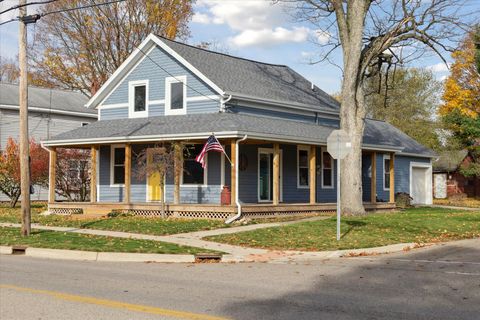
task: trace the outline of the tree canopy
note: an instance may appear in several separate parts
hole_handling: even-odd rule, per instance
[[[443,96],[444,104],[439,108],[439,113],[443,120],[447,129],[452,133],[449,144],[458,148],[467,148],[475,161],[460,170],[467,176],[480,176],[480,75],[476,59],[477,50],[476,49],[475,40],[478,35],[478,28],[468,34],[462,42],[459,47],[452,55],[454,62],[451,67],[451,73],[445,83],[445,90]]]
[[[38,21],[35,40],[31,56],[35,70],[47,78],[51,79],[59,86],[74,90],[79,90],[88,95],[94,94],[100,87],[128,56],[151,32],[170,39],[186,37],[189,33],[188,24],[192,14],[192,0],[131,0],[78,10],[65,11],[66,9],[95,4],[95,0],[61,0],[44,5],[42,9],[44,13],[57,12],[53,14],[47,14]]]
[[[439,100],[442,90],[442,84],[436,80],[432,72],[426,69],[406,68],[401,68],[394,71],[394,74],[391,70],[388,78],[384,72],[380,73],[374,77],[369,78],[368,85],[368,90],[370,93],[367,97],[367,116],[380,120],[386,121],[398,128],[414,139],[428,147],[434,149],[440,149],[440,143],[437,133],[439,126],[435,119],[435,115],[440,102]]]

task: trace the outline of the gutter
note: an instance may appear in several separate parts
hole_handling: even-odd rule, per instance
[[[339,111],[324,109],[326,108],[315,108],[310,105],[299,103],[290,102],[286,102],[275,100],[266,99],[248,95],[232,92],[227,92],[228,95],[233,95],[235,99],[242,101],[254,102],[262,104],[286,107],[294,109],[320,113],[322,114],[339,115]]]
[[[239,143],[246,140],[248,136],[249,135],[245,135],[244,137],[236,141],[235,163],[235,202],[237,206],[237,214],[234,216],[230,218],[225,221],[226,224],[229,224],[240,218],[242,211],[241,205],[239,199],[239,181],[238,177],[239,171]]]
[[[97,119],[97,114],[95,113],[85,113],[73,111],[69,111],[56,109],[52,109],[37,107],[33,107],[29,106],[28,111],[44,113],[58,114],[63,115],[76,116],[80,117]],[[0,109],[11,110],[19,110],[19,106],[12,105],[8,105],[1,104]]]
[[[226,103],[227,103],[232,99],[232,95],[229,95],[225,100],[225,97],[222,97],[220,101],[221,105],[220,106],[220,112],[225,112],[226,108]]]

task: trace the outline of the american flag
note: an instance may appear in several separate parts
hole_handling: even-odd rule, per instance
[[[205,158],[206,154],[210,151],[222,152],[225,153],[225,152],[222,146],[214,135],[211,135],[207,140],[202,150],[195,160],[201,164],[203,169],[204,168],[206,167]]]

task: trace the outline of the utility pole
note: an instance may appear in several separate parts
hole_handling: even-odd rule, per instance
[[[19,95],[20,139],[20,164],[21,186],[21,202],[22,224],[21,234],[24,236],[30,235],[31,227],[30,187],[29,139],[28,134],[28,91],[27,68],[27,27],[23,18],[26,16],[27,10],[25,6],[19,8],[19,66],[20,72]],[[26,5],[26,0],[19,0],[19,5]]]

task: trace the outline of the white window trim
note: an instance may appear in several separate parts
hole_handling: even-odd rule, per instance
[[[205,160],[204,179],[204,183],[202,184],[184,184],[184,176],[185,172],[182,172],[181,177],[180,175],[181,180],[180,183],[180,187],[187,187],[185,188],[192,187],[207,187],[208,185],[208,152],[205,156]],[[194,145],[196,143],[191,143],[191,145]]]
[[[110,150],[110,187],[123,187],[126,185],[124,184],[114,184],[114,158],[115,152],[114,154],[115,149],[120,148],[125,148],[125,144],[114,144],[116,145],[111,145]]]
[[[258,148],[257,155],[257,199],[259,203],[270,203],[273,201],[269,200],[261,200],[260,197],[260,178],[259,180],[260,174],[260,155],[261,153],[270,154],[274,154],[274,149],[272,148]],[[280,149],[280,169],[279,167],[280,173],[280,197],[279,202],[283,202],[283,151],[284,150]],[[270,185],[270,192],[273,192],[273,186]]]
[[[310,187],[310,148],[306,146],[298,145],[297,146],[297,188],[300,189],[309,189]],[[300,185],[300,158],[299,153],[300,155],[300,151],[306,151],[307,153],[307,159],[308,179],[308,184],[305,186]]]
[[[174,77],[167,77],[165,80],[165,115],[182,115],[187,113],[187,86],[186,88],[187,80],[187,76],[176,76]],[[183,83],[183,109],[171,109],[171,84],[174,83],[179,83],[179,82]]]
[[[329,153],[325,147],[321,147],[323,148],[320,148],[321,173],[320,177],[321,179],[321,188],[324,189],[334,189],[335,187],[335,164],[336,160],[332,158],[331,165],[332,174],[331,177],[331,185],[329,186],[324,185],[324,163],[323,159],[324,153],[325,152]]]
[[[129,108],[129,118],[137,118],[146,117],[148,116],[149,106],[149,80],[138,80],[136,81],[129,81],[129,89],[128,93],[129,99],[128,110]],[[145,111],[135,111],[134,109],[135,87],[137,87],[138,86],[145,86]]]
[[[385,172],[386,174],[385,167],[385,161],[386,159],[390,159],[390,155],[384,153],[382,161],[382,166],[383,170],[382,172],[383,190],[385,191],[389,191],[390,189],[390,187],[385,187]]]

